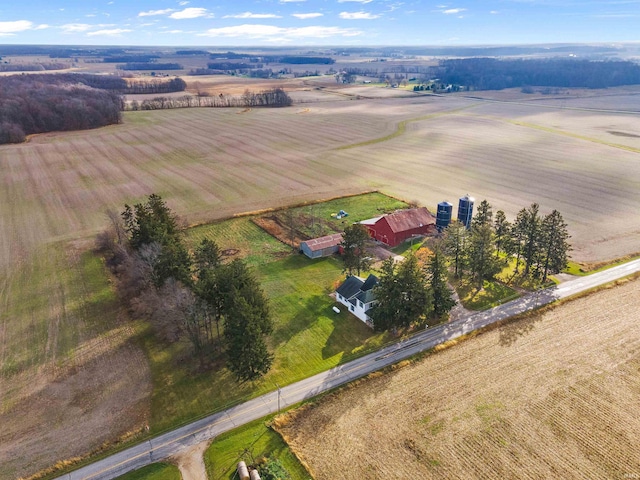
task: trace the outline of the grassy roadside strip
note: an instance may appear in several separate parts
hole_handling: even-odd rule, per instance
[[[182,478],[179,468],[174,465],[166,463],[155,463],[118,477],[119,480],[181,480]]]
[[[262,457],[270,457],[278,459],[293,480],[301,480],[312,479],[307,470],[290,449],[279,433],[271,428],[271,423],[278,414],[273,414],[258,420],[254,421],[216,437],[203,455],[208,477],[211,480],[220,480],[234,478],[236,466],[241,459],[250,465]],[[301,404],[296,404],[286,410],[296,408]]]
[[[571,261],[569,263],[567,268],[562,272],[577,276],[586,276],[606,270],[630,261],[640,259],[640,253],[635,253],[609,261],[586,265]]]
[[[365,141],[353,144],[346,145],[333,149],[337,151],[375,144],[387,141],[397,137],[405,133],[407,124],[411,123],[428,120],[458,113],[458,112],[475,107],[478,104],[474,104],[462,107],[455,109],[414,118],[400,121],[396,127],[396,131],[386,136]]]

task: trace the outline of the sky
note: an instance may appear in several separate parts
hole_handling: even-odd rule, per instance
[[[612,43],[640,41],[640,0],[520,0],[454,1],[450,2],[414,0],[45,0],[0,0],[0,44],[111,45],[221,46],[340,45],[489,45],[567,43]]]

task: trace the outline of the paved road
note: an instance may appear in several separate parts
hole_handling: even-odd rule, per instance
[[[388,346],[380,350],[283,388],[278,392],[272,392],[152,439],[58,478],[65,480],[94,479],[106,480],[114,478],[127,472],[164,459],[187,447],[215,437],[224,432],[277,411],[279,403],[282,408],[313,397],[323,392],[361,377],[442,343],[493,323],[560,299],[565,298],[640,271],[640,260],[636,260],[599,273],[569,281],[558,286],[532,293],[487,311],[476,313],[449,323],[426,329],[400,342]]]

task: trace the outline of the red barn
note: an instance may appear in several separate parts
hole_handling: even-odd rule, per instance
[[[358,222],[367,228],[371,237],[391,247],[394,247],[415,235],[426,235],[435,233],[436,229],[435,225],[436,221],[435,217],[429,212],[427,208],[423,207],[394,212],[394,213]]]

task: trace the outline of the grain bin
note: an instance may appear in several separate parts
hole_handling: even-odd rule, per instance
[[[256,471],[255,469],[250,472],[250,479],[253,480],[261,480],[261,478],[257,470]]]
[[[470,228],[473,214],[473,208],[475,199],[468,194],[459,199],[458,214],[458,219],[467,229]]]
[[[243,461],[239,461],[237,467],[237,471],[239,479],[240,480],[250,480],[250,476],[245,462]]]
[[[453,205],[446,201],[442,201],[437,206],[436,227],[438,232],[442,232],[449,224],[451,222]]]

